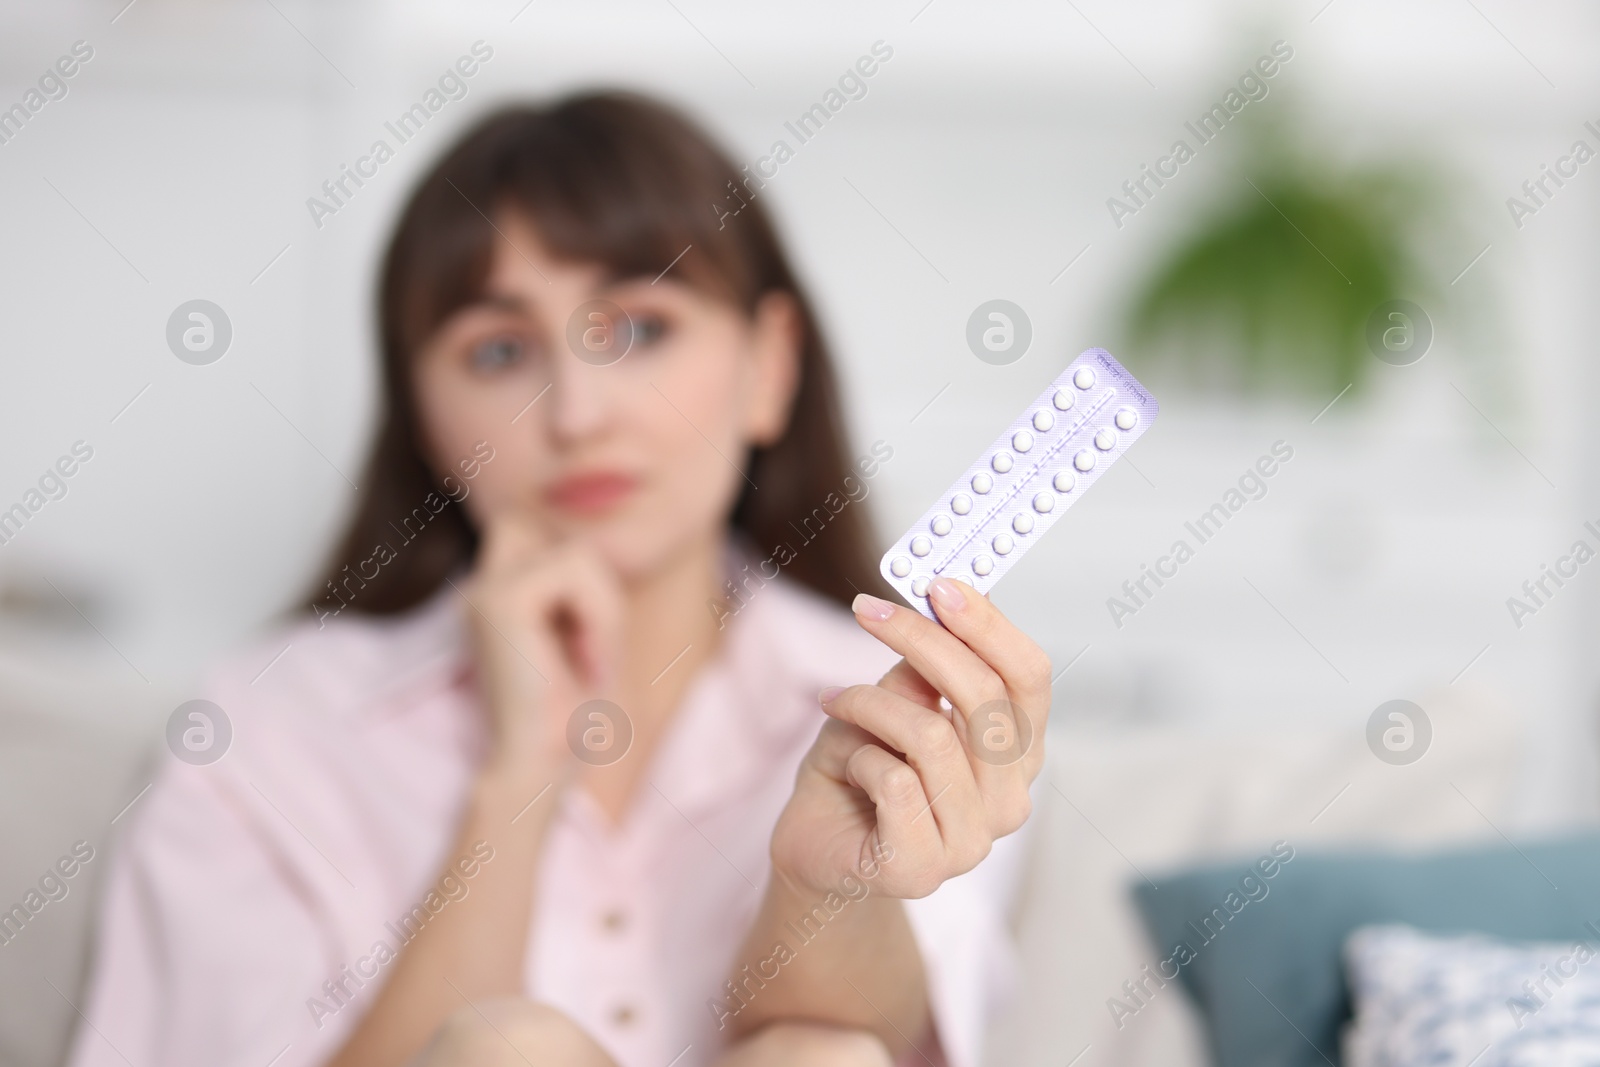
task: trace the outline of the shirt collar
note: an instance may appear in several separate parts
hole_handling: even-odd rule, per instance
[[[713,810],[770,779],[776,765],[811,741],[825,720],[814,695],[824,684],[876,681],[894,660],[892,652],[855,626],[852,617],[837,605],[785,575],[774,558],[763,555],[743,535],[730,536],[724,556],[724,571],[743,594],[732,615],[725,617],[725,638],[715,657],[703,666],[685,695],[684,702],[655,755],[648,778],[688,818]]]

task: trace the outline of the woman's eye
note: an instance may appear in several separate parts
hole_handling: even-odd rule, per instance
[[[469,364],[472,370],[484,373],[492,373],[515,365],[525,357],[525,347],[522,339],[509,335],[498,335],[478,342],[471,347],[469,354]]]
[[[653,345],[666,336],[668,329],[666,321],[662,316],[652,313],[642,313],[630,316],[632,331],[632,340],[635,345]]]

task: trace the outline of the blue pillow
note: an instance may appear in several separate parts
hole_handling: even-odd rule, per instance
[[[1494,846],[1419,856],[1366,852],[1299,854],[1282,842],[1261,859],[1197,869],[1133,888],[1135,899],[1162,961],[1152,972],[1180,981],[1202,1011],[1217,1067],[1322,1067],[1339,1061],[1338,1032],[1352,1010],[1341,967],[1341,944],[1355,927],[1396,922],[1439,933],[1479,932],[1510,939],[1555,941],[1600,940],[1600,834],[1586,834],[1533,844]],[[1147,973],[1110,1010],[1135,1014],[1160,989]]]

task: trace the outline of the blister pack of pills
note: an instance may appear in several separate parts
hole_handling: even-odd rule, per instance
[[[994,585],[1150,426],[1158,412],[1158,403],[1116,359],[1103,349],[1090,349],[1078,356],[884,555],[879,568],[887,581],[917,610],[938,621],[926,597],[929,582],[940,575],[963,581],[986,595]]]

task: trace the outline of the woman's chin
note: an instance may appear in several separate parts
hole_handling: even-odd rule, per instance
[[[703,539],[709,540],[711,536],[687,531],[672,531],[664,529],[662,523],[643,523],[635,521],[598,524],[584,530],[574,530],[574,536],[586,538],[601,557],[625,583],[641,582],[667,571],[701,546]]]

